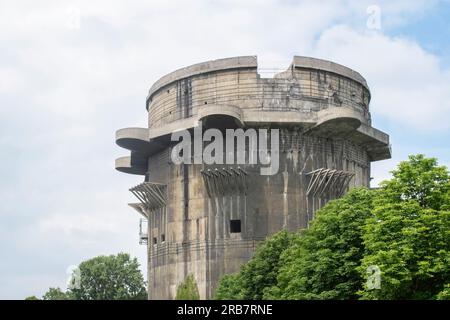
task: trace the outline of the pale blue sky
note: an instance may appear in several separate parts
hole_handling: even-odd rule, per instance
[[[133,200],[127,189],[141,181],[139,177],[120,174],[114,170],[114,159],[127,153],[114,144],[114,133],[117,128],[146,125],[145,99],[149,86],[162,75],[177,68],[206,60],[239,55],[257,55],[261,67],[287,68],[293,55],[306,55],[329,59],[356,69],[366,78],[372,91],[371,109],[374,126],[390,134],[394,159],[373,164],[374,183],[389,176],[388,171],[409,154],[418,153],[438,157],[442,164],[450,165],[450,3],[446,1],[332,1],[321,3],[317,1],[153,1],[36,1],[9,1],[0,3],[0,200],[0,298],[22,298],[33,294],[41,296],[49,286],[65,287],[67,268],[93,256],[124,251],[138,257],[145,269],[145,247],[138,246],[138,215],[125,204]],[[367,8],[374,3],[381,11],[381,29],[367,28]]]

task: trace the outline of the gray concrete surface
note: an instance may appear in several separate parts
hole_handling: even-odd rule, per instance
[[[358,73],[344,66],[318,59],[295,56],[289,69],[270,78],[263,78],[258,74],[256,56],[247,56],[210,61],[183,68],[163,77],[152,86],[147,97],[148,128],[125,128],[116,133],[116,144],[130,151],[130,156],[116,159],[116,169],[126,173],[145,175],[145,183],[132,190],[141,202],[148,220],[148,279],[149,299],[174,299],[178,286],[188,274],[193,274],[197,282],[202,300],[213,297],[218,281],[224,274],[237,271],[241,265],[250,259],[260,241],[281,229],[294,230],[307,227],[315,212],[329,201],[342,195],[350,188],[370,185],[370,162],[390,158],[391,154],[388,135],[372,127],[369,109],[370,93],[365,79]],[[175,165],[169,157],[174,144],[170,140],[170,133],[183,129],[191,130],[201,119],[205,128],[280,128],[280,168],[277,174],[270,176],[260,176],[260,165],[240,165],[247,175],[231,174],[226,188],[214,190],[216,180],[209,172],[239,172],[237,165]],[[240,232],[232,232],[232,224],[240,221]]]

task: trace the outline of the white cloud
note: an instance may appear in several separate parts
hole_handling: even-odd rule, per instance
[[[382,116],[402,126],[424,131],[446,130],[450,128],[450,123],[445,115],[450,114],[450,71],[441,68],[437,57],[427,52],[416,43],[405,39],[393,38],[377,32],[359,32],[344,26],[336,26],[324,31],[321,35],[314,49],[312,54],[336,61],[359,71],[367,79],[372,92],[371,110],[376,122],[377,116]]]
[[[0,93],[14,93],[18,91],[23,88],[23,80],[20,73],[18,72],[14,68],[8,67],[4,67],[6,68],[0,68]]]

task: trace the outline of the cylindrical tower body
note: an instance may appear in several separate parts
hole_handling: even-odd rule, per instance
[[[371,127],[369,108],[370,94],[366,81],[355,71],[328,61],[296,56],[288,69],[272,78],[261,78],[257,72],[256,57],[249,56],[210,61],[178,70],[161,78],[152,87],[147,98],[149,128],[129,128],[119,130],[116,135],[117,144],[132,151],[131,156],[116,159],[116,167],[119,171],[145,175],[145,182],[131,189],[141,202],[135,206],[148,218],[148,274],[150,299],[174,299],[178,285],[189,274],[194,274],[201,298],[212,298],[218,281],[224,274],[237,271],[241,265],[250,259],[259,241],[284,228],[291,231],[307,227],[315,212],[330,200],[342,196],[350,187],[370,185],[370,162],[390,157],[389,137],[384,133]],[[249,147],[252,133],[259,134],[263,130],[279,129],[279,150],[269,150],[272,162],[276,156],[279,162],[273,175],[261,175],[261,164],[207,164],[203,161],[196,164],[175,164],[172,158],[172,150],[177,142],[171,141],[171,133],[186,129],[191,136],[202,134],[209,128],[219,129],[223,134],[223,158],[227,150],[227,129],[240,129],[247,133],[245,159],[249,160]],[[202,141],[202,149],[211,142]]]

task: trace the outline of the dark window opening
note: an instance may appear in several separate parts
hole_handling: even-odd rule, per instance
[[[153,237],[153,244],[156,245],[157,243],[157,238],[155,237]]]
[[[165,242],[165,234],[162,234],[161,237],[161,242]]]
[[[230,220],[230,233],[240,233],[241,231],[241,220]]]

